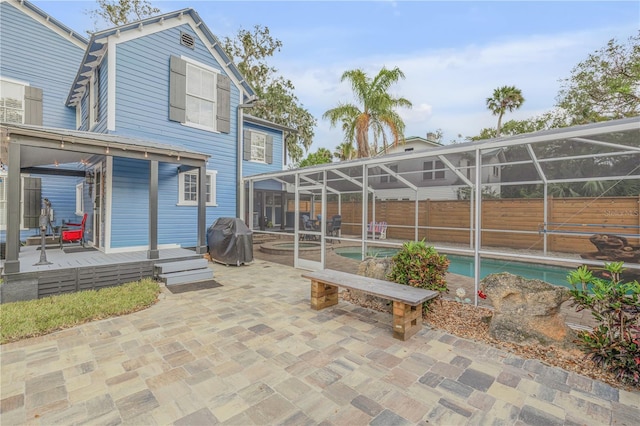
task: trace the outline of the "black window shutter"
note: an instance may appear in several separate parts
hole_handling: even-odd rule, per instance
[[[273,162],[273,138],[270,134],[266,136],[265,151],[265,160],[267,164],[272,164]]]
[[[29,86],[25,86],[25,115],[24,120],[25,124],[38,125],[43,125],[43,90],[39,88]]]
[[[217,99],[216,130],[223,133],[230,133],[230,79],[222,74],[218,74],[217,79]]]
[[[24,189],[23,187],[23,205],[24,209],[23,224],[25,228],[39,228],[39,220],[41,208],[41,178],[37,178],[25,177],[23,180]]]
[[[171,56],[170,61],[170,81],[169,88],[170,92],[169,103],[169,120],[184,123],[186,119],[186,62],[180,58],[175,56]]]
[[[243,139],[244,139],[243,155],[243,159],[247,161],[251,161],[251,138],[252,132],[247,130],[245,130]]]

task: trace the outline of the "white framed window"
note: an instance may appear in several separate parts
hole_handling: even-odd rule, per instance
[[[216,72],[189,62],[186,65],[186,123],[207,129],[216,130]]]
[[[24,124],[25,108],[25,85],[17,82],[4,79],[0,79],[0,122],[4,122],[18,124]]]
[[[266,162],[266,150],[267,134],[251,131],[251,161]]]
[[[385,174],[381,176],[380,181],[382,183],[390,183],[397,182],[397,178],[396,177],[392,175]],[[399,172],[398,171],[398,166],[397,164],[395,165],[388,165],[389,169],[395,173]]]
[[[444,163],[439,160],[434,161],[427,161],[423,163],[423,180],[435,180],[444,179],[445,177]]]
[[[500,170],[499,166],[493,166],[492,170],[494,178],[495,177],[499,177],[500,175]]]
[[[198,176],[199,172],[196,170],[195,170],[179,174],[179,198],[178,205],[187,206],[197,206],[198,202]],[[216,183],[217,171],[213,170],[207,170],[206,178],[206,206],[217,206],[216,193]]]
[[[75,199],[76,203],[75,212],[76,215],[83,215],[84,213],[84,195],[83,197],[84,192],[83,191],[84,187],[83,183],[80,183],[76,185]]]

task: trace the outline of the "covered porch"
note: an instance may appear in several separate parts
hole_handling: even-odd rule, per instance
[[[159,170],[160,163],[176,163],[181,171],[197,170],[200,183],[205,180],[208,155],[175,146],[114,135],[21,125],[8,125],[1,128],[1,151],[5,169],[3,173],[5,198],[0,223],[0,237],[4,237],[5,255],[0,264],[3,282],[3,301],[7,301],[8,287],[20,282],[24,284],[26,293],[12,293],[22,301],[26,295],[33,296],[35,291],[30,283],[37,282],[39,298],[42,294],[42,286],[50,282],[63,282],[61,289],[68,285],[84,288],[89,279],[79,277],[86,272],[90,274],[94,282],[109,286],[122,283],[129,270],[134,277],[151,276],[154,262],[206,253],[206,185],[198,185],[197,226],[182,230],[194,235],[195,251],[179,249],[177,244],[158,245]],[[85,245],[95,250],[72,254],[56,249],[46,251],[48,264],[37,265],[40,253],[35,246],[24,246],[25,234],[34,235],[39,227],[41,201],[49,195],[43,192],[32,193],[29,200],[36,213],[26,221],[23,177],[27,175],[42,177],[43,181],[49,177],[66,177],[71,188],[77,188],[85,199],[84,212],[94,216],[93,231],[86,239]],[[110,207],[116,200],[110,190],[114,184],[109,166],[115,158],[139,160],[147,163],[149,172],[145,185],[148,189],[148,200],[140,201],[148,205],[146,217],[141,217],[129,226],[143,223],[148,226],[148,239],[144,246],[129,247],[111,246],[111,226]],[[65,199],[63,203],[72,204],[78,200]],[[66,210],[74,211],[76,204]],[[93,168],[94,164],[101,164],[100,168]]]

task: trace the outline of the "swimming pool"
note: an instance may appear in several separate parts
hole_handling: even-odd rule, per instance
[[[508,272],[517,275],[530,279],[539,279],[552,284],[561,286],[570,287],[566,278],[571,269],[554,266],[483,258],[481,259],[480,278],[481,279],[492,273]],[[474,277],[474,258],[469,256],[464,256],[447,254],[447,258],[451,261],[448,271],[457,274],[470,277]],[[357,260],[361,260],[361,249],[358,247],[347,247],[343,248],[336,248],[334,251],[341,256]],[[372,247],[368,249],[367,255],[375,257],[390,257],[396,254],[399,249],[391,248]]]

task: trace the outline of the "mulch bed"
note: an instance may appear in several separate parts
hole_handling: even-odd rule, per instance
[[[494,346],[528,359],[537,359],[545,364],[553,366],[601,381],[614,387],[635,392],[640,390],[620,383],[613,374],[606,372],[585,357],[584,353],[577,348],[573,350],[567,350],[550,346],[537,345],[523,346],[512,343],[496,340],[489,335],[489,324],[494,311],[488,309],[445,299],[441,299],[430,304],[430,310],[424,315],[424,321],[432,328],[441,330],[454,335]],[[343,291],[340,296],[347,301],[382,312],[389,312],[388,306],[375,300],[364,301],[351,295],[348,291]]]

